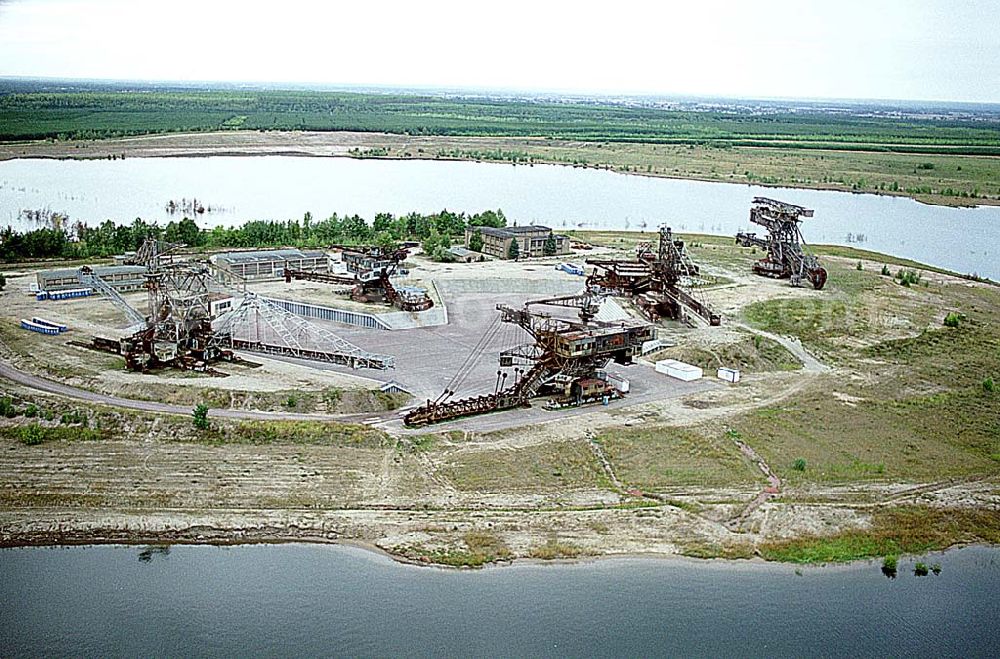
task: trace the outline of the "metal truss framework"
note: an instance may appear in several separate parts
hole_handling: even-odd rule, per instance
[[[394,357],[367,352],[331,332],[304,319],[253,293],[247,293],[240,304],[217,321],[211,344],[223,348],[234,349],[295,357],[341,364],[356,368],[388,369],[394,367]]]

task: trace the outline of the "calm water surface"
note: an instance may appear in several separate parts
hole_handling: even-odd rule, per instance
[[[996,656],[1000,651],[1000,549],[970,547],[926,558],[944,566],[939,576],[914,577],[911,560],[901,561],[899,578],[887,580],[874,562],[827,568],[804,568],[798,577],[792,566],[676,560],[624,559],[573,565],[519,566],[459,572],[400,565],[382,556],[349,547],[302,545],[262,545],[233,547],[181,546],[143,557],[142,548],[115,546],[0,550],[0,655],[177,656],[199,655],[478,656]]]
[[[85,161],[29,159],[0,162],[0,224],[15,224],[22,209],[48,208],[92,224],[107,219],[130,223],[135,217],[166,222],[166,201],[194,197],[221,210],[198,219],[202,226],[239,224],[250,219],[300,219],[307,210],[320,219],[336,212],[373,217],[376,212],[434,212],[443,208],[472,212],[501,207],[512,221],[542,223],[556,228],[651,229],[664,222],[681,231],[730,235],[748,227],[749,204],[755,195],[770,196],[815,209],[816,215],[804,223],[807,242],[849,245],[848,236],[863,234],[864,240],[853,245],[1000,280],[1000,207],[952,208],[926,205],[904,198],[630,176],[604,171],[550,165],[524,166],[467,162],[402,161],[266,156],[256,157],[164,158]]]

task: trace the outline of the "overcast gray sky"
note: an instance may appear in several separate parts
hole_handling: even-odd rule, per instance
[[[674,94],[762,97],[861,98],[1000,102],[1000,0],[842,0],[826,2],[782,0],[670,2],[557,2],[510,0],[489,3],[440,1],[307,2],[300,0],[264,3],[199,0],[148,2],[141,0],[0,0],[0,76],[219,81],[252,81],[372,85],[494,88],[564,92]]]

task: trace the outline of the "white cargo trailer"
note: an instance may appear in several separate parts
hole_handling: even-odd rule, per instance
[[[630,383],[628,379],[612,374],[607,374],[606,380],[614,389],[623,394],[628,393],[630,388]]]
[[[668,359],[657,362],[655,366],[656,371],[684,381],[691,381],[699,379],[703,377],[703,370],[699,367],[676,360],[672,359]]]
[[[740,371],[736,369],[722,367],[718,369],[717,374],[718,378],[731,383],[738,383],[740,380]]]

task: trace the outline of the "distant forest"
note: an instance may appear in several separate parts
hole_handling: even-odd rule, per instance
[[[579,140],[727,146],[787,146],[805,148],[983,155],[1000,155],[1000,113],[995,110],[949,112],[870,110],[860,107],[852,112],[820,106],[784,107],[778,105],[701,107],[697,110],[652,104],[599,101],[473,97],[388,93],[168,88],[138,85],[133,88],[102,85],[61,88],[0,79],[0,141],[47,139],[93,139],[154,133],[230,130],[295,130],[383,132],[410,135],[532,137]]]

